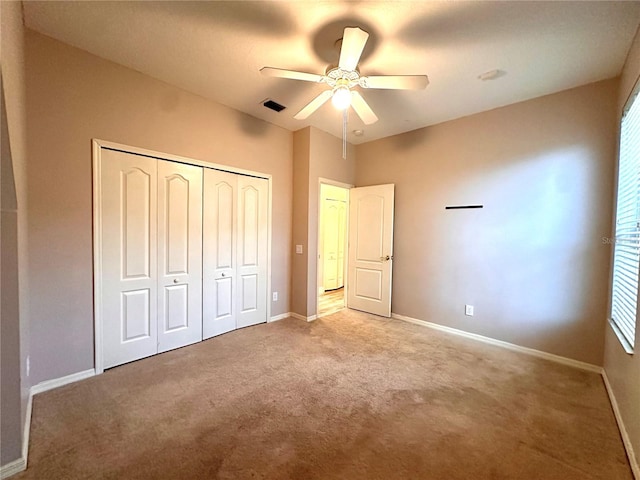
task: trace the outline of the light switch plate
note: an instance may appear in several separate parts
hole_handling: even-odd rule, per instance
[[[301,245],[296,245],[296,254],[302,254],[303,252],[303,246]]]
[[[469,316],[473,316],[474,314],[474,306],[470,305],[465,305],[465,315]]]

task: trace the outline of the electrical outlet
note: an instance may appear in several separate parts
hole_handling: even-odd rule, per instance
[[[473,316],[474,314],[474,306],[470,305],[465,305],[465,315],[469,316]]]
[[[278,292],[273,292],[272,294],[272,298],[274,302],[278,301]]]

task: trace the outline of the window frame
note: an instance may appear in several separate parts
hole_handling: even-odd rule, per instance
[[[609,323],[625,351],[630,355],[634,354],[638,329],[638,314],[640,286],[640,279],[637,271],[636,278],[637,285],[635,291],[635,316],[633,320],[633,338],[629,338],[626,332],[627,327],[618,324],[614,317],[614,293],[616,265],[616,249],[619,243],[618,232],[620,189],[621,180],[620,176],[623,151],[623,136],[625,132],[624,122],[633,107],[640,109],[640,77],[633,88],[623,108],[621,117],[619,122],[618,147],[616,179],[615,204],[613,228],[615,237],[614,247],[612,253],[609,304]],[[640,171],[633,171],[636,175],[635,187],[630,181],[626,186],[632,185],[636,189],[635,210],[635,231],[640,236]],[[634,136],[640,145],[640,111],[635,114],[635,119],[638,123],[638,133]],[[638,254],[640,264],[640,247]],[[640,164],[640,158],[635,160]]]

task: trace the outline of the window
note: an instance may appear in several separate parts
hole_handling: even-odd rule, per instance
[[[611,309],[611,322],[626,350],[631,353],[634,347],[638,290],[638,277],[640,261],[640,102],[638,95],[640,89],[638,84],[624,110],[621,123],[618,183],[612,288]]]

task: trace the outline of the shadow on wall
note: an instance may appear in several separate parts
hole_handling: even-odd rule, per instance
[[[233,113],[237,118],[238,124],[243,131],[249,135],[256,137],[265,135],[270,126],[267,122],[254,117],[234,110]]]
[[[180,94],[178,90],[172,88],[168,88],[159,96],[158,102],[160,109],[165,112],[169,113],[177,111],[180,105]]]
[[[418,147],[426,142],[429,136],[429,128],[423,128],[414,130],[391,137],[394,147],[397,151],[410,150]]]

